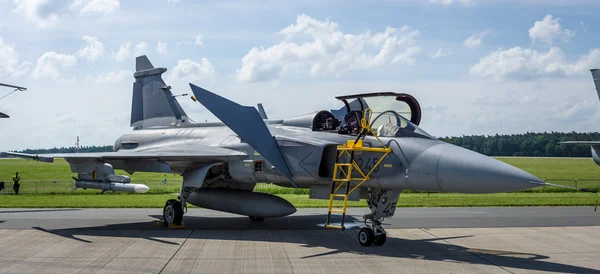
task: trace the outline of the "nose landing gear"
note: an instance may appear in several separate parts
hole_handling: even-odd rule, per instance
[[[400,192],[400,190],[394,190],[374,189],[368,188],[368,198],[367,200],[371,213],[364,215],[365,223],[366,227],[362,228],[361,229],[358,234],[358,242],[363,246],[370,246],[373,244],[381,246],[387,241],[387,234],[381,224],[384,218],[393,216],[395,212],[395,209]]]

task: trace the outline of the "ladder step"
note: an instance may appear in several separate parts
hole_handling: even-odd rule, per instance
[[[343,228],[339,225],[326,225],[326,228],[334,228],[341,229]]]
[[[346,210],[344,209],[330,209],[329,212],[340,213],[345,213]]]
[[[346,195],[344,194],[330,194],[332,198],[333,197],[346,197]]]

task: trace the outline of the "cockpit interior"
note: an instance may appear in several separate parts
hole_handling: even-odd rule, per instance
[[[401,93],[381,92],[342,96],[335,97],[344,103],[344,107],[338,110],[320,111],[312,115],[312,122],[310,128],[314,131],[318,131],[337,132],[338,134],[357,135],[361,129],[361,121],[363,117],[370,121],[371,130],[381,137],[417,137],[434,139],[435,138],[418,127],[421,119],[421,109],[417,100],[409,94]],[[402,114],[407,115],[409,119],[405,118]]]

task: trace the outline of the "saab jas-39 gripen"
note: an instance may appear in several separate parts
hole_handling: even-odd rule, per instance
[[[392,217],[402,189],[436,192],[477,193],[509,192],[541,186],[546,183],[523,170],[475,152],[437,140],[418,126],[421,119],[421,109],[417,100],[409,94],[386,92],[339,96],[341,109],[324,110],[281,120],[268,119],[262,107],[243,106],[190,83],[192,99],[200,103],[218,118],[220,122],[196,123],[189,118],[161,77],[166,68],[155,68],[144,55],[136,58],[131,113],[132,131],[121,136],[114,144],[114,152],[38,155],[4,152],[3,156],[20,157],[51,163],[54,158],[63,158],[70,164],[72,172],[76,173],[75,188],[94,189],[143,193],[149,188],[141,184],[130,184],[130,176],[114,174],[114,168],[130,173],[139,172],[173,173],[181,175],[183,179],[179,197],[166,201],[163,211],[162,221],[170,226],[181,225],[187,203],[200,207],[248,216],[254,221],[289,215],[297,211],[293,205],[278,196],[253,192],[256,183],[271,183],[279,186],[310,189],[310,198],[331,200],[325,227],[343,229],[347,201],[365,198],[370,210],[364,217],[366,227],[361,228],[357,239],[361,245],[382,245],[386,239],[386,233],[381,224],[383,218]],[[341,223],[333,223],[332,213],[341,213]],[[343,201],[341,207],[333,208],[333,200]]]

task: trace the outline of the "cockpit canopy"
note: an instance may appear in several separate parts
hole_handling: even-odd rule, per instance
[[[335,97],[344,103],[344,107],[340,109],[328,111],[321,111],[284,120],[283,125],[311,128],[314,131],[321,131],[336,132],[340,134],[348,134],[352,135],[357,134],[361,129],[361,121],[364,116],[370,116],[365,118],[371,122],[371,130],[381,137],[417,137],[435,139],[417,126],[420,122],[421,118],[421,109],[419,104],[415,98],[409,94],[399,93],[383,92],[381,93],[372,93],[342,96]]]

